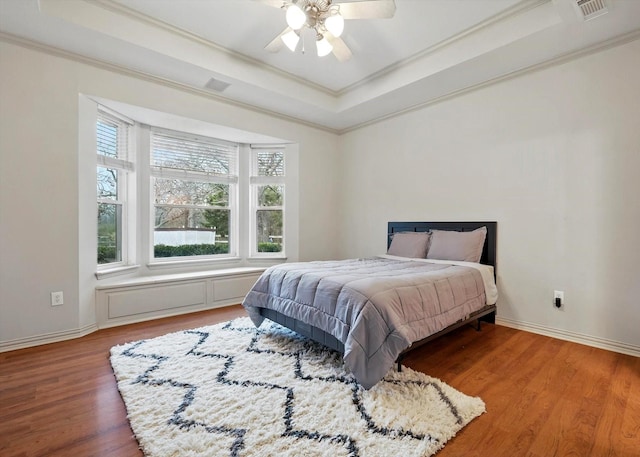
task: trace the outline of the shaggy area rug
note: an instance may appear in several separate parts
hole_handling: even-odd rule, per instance
[[[420,457],[433,455],[464,426],[485,411],[483,400],[464,395],[441,381],[407,368],[398,373],[394,369],[371,390],[364,390],[345,369],[340,355],[267,320],[258,330],[247,317],[225,323],[184,331],[113,347],[111,351],[111,362],[132,428],[143,452],[147,457],[236,456],[363,456],[389,456]]]

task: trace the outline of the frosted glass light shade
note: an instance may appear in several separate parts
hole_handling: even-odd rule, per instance
[[[300,38],[297,33],[293,30],[292,30],[287,33],[283,35],[282,36],[281,38],[285,45],[293,52],[295,51]]]
[[[333,50],[333,46],[329,43],[327,39],[323,37],[321,40],[316,41],[317,50],[317,54],[320,58],[327,55]]]
[[[298,30],[305,24],[306,20],[306,15],[301,8],[294,4],[292,4],[287,8],[286,15],[286,21],[289,26],[294,30]]]
[[[341,35],[344,29],[344,20],[342,16],[338,13],[328,17],[325,21],[325,26],[327,29],[333,36],[338,37]]]

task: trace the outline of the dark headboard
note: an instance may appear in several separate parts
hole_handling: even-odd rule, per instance
[[[497,236],[497,222],[491,222],[388,222],[388,241],[387,246],[390,246],[392,233],[405,232],[411,231],[420,232],[425,232],[432,229],[441,230],[471,231],[484,226],[487,228],[487,233],[480,263],[491,265],[496,269],[496,258],[497,252],[496,248]]]

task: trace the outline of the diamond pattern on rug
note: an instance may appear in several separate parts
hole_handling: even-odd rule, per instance
[[[433,455],[462,428],[486,410],[482,399],[466,396],[439,380],[407,368],[400,372],[390,371],[385,378],[370,390],[364,390],[344,368],[341,355],[267,320],[258,330],[247,317],[224,323],[112,347],[111,361],[132,428],[146,457],[247,456],[327,456],[371,457],[397,455],[420,457]]]

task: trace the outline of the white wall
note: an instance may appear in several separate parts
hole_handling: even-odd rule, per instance
[[[0,41],[0,205],[0,342],[24,340],[41,335],[56,335],[91,328],[95,323],[94,294],[94,253],[85,251],[95,236],[82,224],[87,200],[95,200],[95,194],[84,195],[87,176],[79,171],[87,167],[87,156],[79,152],[79,94],[88,94],[247,131],[290,140],[299,144],[299,256],[301,260],[335,258],[338,254],[334,218],[338,200],[335,174],[338,136],[330,133],[142,79]],[[64,306],[50,307],[50,291],[64,291]]]
[[[640,348],[640,186],[640,43],[636,41],[522,76],[346,134],[341,138],[341,193],[343,197],[340,237],[343,257],[358,257],[386,250],[386,222],[392,220],[498,220],[498,277],[500,293],[498,313],[505,323],[576,336]],[[565,311],[555,310],[552,305],[553,289],[565,290]]]
[[[78,153],[78,94],[83,93],[299,142],[300,146],[300,260],[368,256],[385,250],[387,220],[498,220],[499,316],[504,322],[551,330],[639,348],[640,245],[636,233],[640,223],[640,63],[640,40],[560,65],[531,73],[340,136],[133,77],[0,41],[0,297],[0,343],[91,327],[95,320],[93,262],[83,252],[91,235],[83,228],[80,190],[85,156]],[[555,311],[551,303],[554,288],[566,291],[566,311]],[[53,309],[49,304],[49,292],[64,290],[65,305]]]

